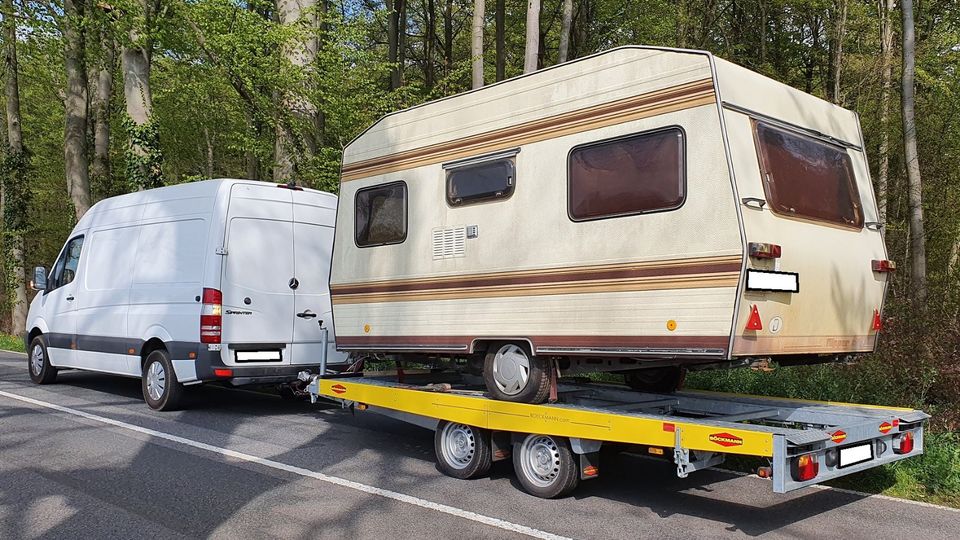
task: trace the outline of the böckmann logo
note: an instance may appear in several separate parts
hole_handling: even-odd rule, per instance
[[[347,388],[341,384],[336,384],[331,387],[332,391],[337,394],[342,394],[346,392]]]
[[[717,433],[709,435],[708,440],[724,447],[742,446],[744,443],[743,439],[734,435],[725,432],[723,433]]]

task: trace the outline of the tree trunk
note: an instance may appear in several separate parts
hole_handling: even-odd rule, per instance
[[[435,54],[435,49],[437,41],[436,26],[435,0],[427,0],[425,8],[425,18],[426,30],[424,42],[424,57],[425,55],[424,70],[425,86],[428,91],[433,89],[436,77],[434,60]]]
[[[444,61],[445,73],[449,75],[453,68],[453,0],[446,0],[444,8]]]
[[[573,14],[573,0],[564,0],[559,48],[558,57],[558,63],[565,63],[568,59],[569,48]]]
[[[6,85],[5,86],[8,164],[10,168],[2,180],[2,222],[4,230],[3,240],[5,251],[9,257],[5,272],[6,283],[12,284],[12,290],[7,291],[11,309],[11,331],[18,334],[25,330],[28,306],[26,284],[24,246],[24,233],[27,226],[30,189],[28,182],[26,156],[22,138],[18,68],[15,8],[12,0],[5,0],[3,4],[3,28],[4,32]]]
[[[894,0],[881,0],[881,60],[882,82],[880,105],[880,146],[879,151],[880,157],[878,181],[878,204],[881,223],[886,223],[888,193],[889,171],[889,106],[893,73],[893,26],[891,18],[894,8]]]
[[[299,125],[315,125],[317,108],[304,98],[288,94],[282,93],[278,97],[278,115],[275,134],[275,163],[273,171],[273,180],[281,184],[296,180],[298,156],[304,150],[303,138],[298,139],[297,130],[290,127],[291,120],[296,120]],[[276,6],[279,23],[284,26],[291,26],[306,18],[310,28],[316,28],[318,22],[316,8],[316,0],[277,0]],[[283,54],[287,61],[296,69],[301,70],[312,64],[316,58],[318,44],[314,34],[310,33],[303,39],[297,39],[295,43],[287,43],[283,48]]]
[[[67,190],[75,209],[75,214],[78,221],[90,207],[90,196],[87,149],[88,106],[87,101],[87,78],[84,64],[85,52],[85,44],[82,29],[84,14],[84,0],[64,0],[64,20],[65,67],[67,83],[64,102],[65,112],[65,142],[64,147]]]
[[[539,30],[539,20],[541,3],[540,0],[528,0],[528,6],[526,20],[526,35],[524,65],[524,73],[530,73],[537,70],[538,64],[539,42],[540,31]]]
[[[496,0],[495,29],[496,81],[500,81],[505,79],[506,58],[505,41],[505,0]]]
[[[121,67],[123,74],[125,105],[131,132],[127,158],[128,162],[128,175],[139,190],[162,186],[163,182],[160,165],[158,129],[152,123],[152,93],[150,83],[152,63],[153,41],[151,35],[153,19],[159,0],[141,0],[140,7],[143,17],[143,26],[136,25],[129,31],[128,40],[121,51]]]
[[[210,179],[214,178],[214,143],[208,126],[204,126],[203,130],[206,147],[206,177]]]
[[[472,88],[476,89],[481,88],[484,84],[483,42],[485,9],[485,0],[475,0],[472,23],[471,46],[472,76]]]
[[[259,170],[260,166],[258,157],[253,147],[248,147],[245,151],[245,158],[246,178],[252,180],[259,180]],[[249,106],[244,109],[246,122],[247,126],[255,140],[259,139],[261,135],[261,128],[259,123],[255,118]]]
[[[830,58],[828,82],[829,86],[827,90],[829,100],[840,105],[843,100],[841,90],[841,85],[843,58],[843,43],[848,9],[847,0],[835,0],[833,7],[833,14],[831,24],[832,35],[830,41]]]
[[[91,102],[91,106],[94,123],[93,133],[94,149],[91,173],[94,185],[98,187],[101,195],[113,195],[111,187],[110,148],[110,103],[113,87],[113,72],[115,64],[115,45],[112,39],[106,36],[106,32],[101,30],[101,44],[103,48],[103,57],[102,62],[95,71],[96,82]]]
[[[388,62],[392,64],[390,83],[390,90],[398,89],[402,84],[402,76],[404,57],[404,34],[406,33],[405,0],[393,0],[392,10],[390,14],[388,33]]]
[[[902,103],[904,148],[908,181],[908,202],[910,214],[911,283],[917,302],[924,302],[926,295],[926,263],[924,226],[922,202],[922,184],[918,157],[915,112],[915,35],[913,7],[913,0],[902,0],[903,28],[903,52]]]

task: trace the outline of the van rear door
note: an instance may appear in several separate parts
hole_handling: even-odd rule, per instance
[[[731,138],[737,177],[745,235],[748,244],[746,281],[734,334],[734,356],[811,356],[873,351],[877,334],[873,325],[875,313],[882,311],[887,275],[873,270],[873,261],[887,259],[882,235],[877,224],[877,211],[861,141],[839,141],[785,125],[728,111]]]
[[[227,365],[253,363],[290,364],[292,353],[290,345],[293,340],[291,318],[295,312],[294,291],[296,287],[294,264],[294,235],[291,190],[279,189],[273,184],[236,184],[231,187],[225,242],[226,250],[222,283],[222,340],[223,344],[222,359]]]
[[[336,202],[332,196],[308,191],[298,191],[293,193],[294,206],[295,270],[299,285],[295,292],[296,317],[293,322],[294,332],[292,362],[296,364],[319,364],[323,350],[321,327],[328,330],[327,363],[343,363],[346,359],[346,354],[337,352],[333,332],[332,308],[329,290],[329,275],[334,237]]]

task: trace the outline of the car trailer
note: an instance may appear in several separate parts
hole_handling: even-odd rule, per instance
[[[783,493],[924,453],[923,430],[927,414],[913,409],[690,391],[667,394],[640,393],[619,385],[598,383],[555,384],[555,402],[539,406],[488,399],[479,386],[463,384],[460,375],[431,372],[416,375],[399,371],[394,375],[350,373],[312,377],[307,389],[313,402],[320,398],[332,400],[351,410],[372,411],[435,431],[435,450],[439,468],[449,476],[471,479],[488,473],[492,462],[512,458],[516,475],[526,491],[539,497],[552,498],[569,494],[581,480],[597,478],[600,472],[600,450],[603,445],[627,445],[641,454],[674,461],[678,477],[721,464],[729,454],[766,458],[770,465],[758,468],[759,476],[772,478],[773,492]]]

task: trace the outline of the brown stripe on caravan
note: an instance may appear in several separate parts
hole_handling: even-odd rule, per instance
[[[820,336],[736,336],[734,340],[733,355],[767,355],[790,354],[821,354],[859,352],[873,352],[877,335]]]
[[[528,338],[535,351],[539,349],[590,349],[601,350],[614,348],[663,350],[666,355],[671,350],[683,351],[688,350],[711,349],[727,351],[728,336],[584,336],[559,336],[533,336]],[[488,341],[504,339],[494,336],[338,336],[338,347],[345,350],[396,350],[413,349],[423,352],[445,352],[456,351],[471,352],[475,341],[482,340]]]
[[[342,183],[373,176],[495,151],[676,111],[716,103],[712,78],[707,78],[583,109],[467,137],[344,165],[342,171]]]

